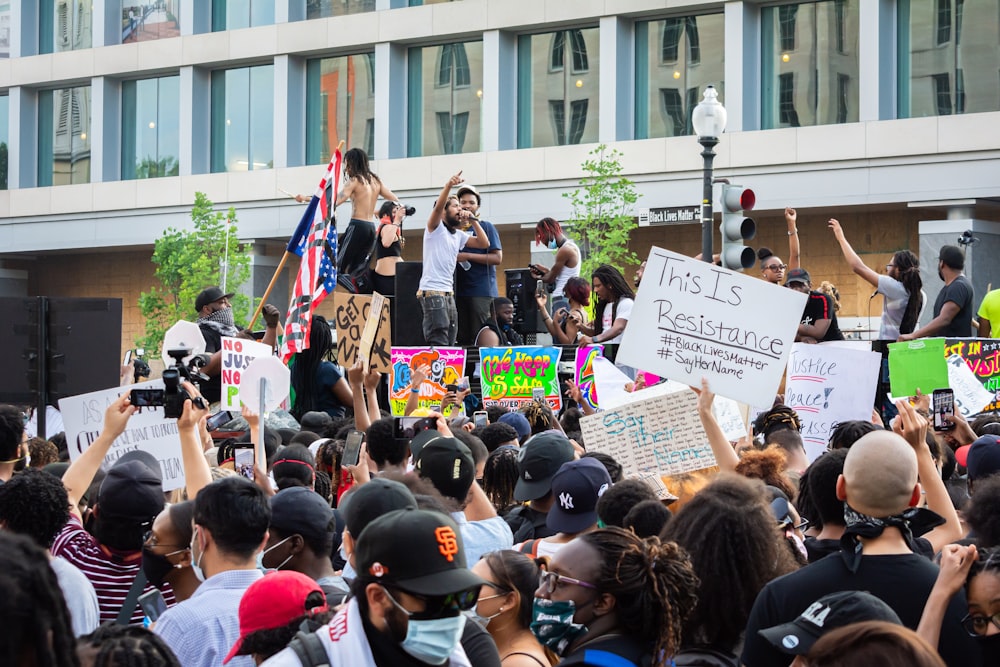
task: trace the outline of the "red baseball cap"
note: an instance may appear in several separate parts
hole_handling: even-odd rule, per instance
[[[304,615],[319,613],[328,611],[324,593],[316,581],[302,573],[291,571],[277,571],[269,573],[249,586],[240,601],[239,612],[240,636],[222,663],[227,663],[234,657],[242,654],[243,643],[248,636],[258,631],[279,628]],[[307,607],[307,597],[314,592],[322,596],[323,602],[320,606]]]

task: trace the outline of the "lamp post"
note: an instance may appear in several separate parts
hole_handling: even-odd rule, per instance
[[[713,263],[713,233],[712,229],[713,215],[713,161],[715,154],[713,149],[719,142],[718,138],[725,129],[727,118],[726,110],[718,100],[715,88],[709,84],[704,92],[703,99],[694,109],[692,115],[693,128],[703,149],[701,154],[703,158],[703,199],[701,209],[702,239],[702,260]]]

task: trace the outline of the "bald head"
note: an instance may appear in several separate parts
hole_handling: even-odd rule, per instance
[[[911,505],[918,479],[916,455],[910,445],[899,435],[890,431],[874,431],[863,436],[850,448],[844,464],[843,478],[845,499],[852,508],[869,516],[884,517],[898,514]]]

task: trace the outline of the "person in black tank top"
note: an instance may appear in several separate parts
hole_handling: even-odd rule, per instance
[[[384,295],[395,296],[395,285],[396,263],[402,260],[402,250],[405,240],[402,235],[402,221],[406,214],[405,207],[395,202],[388,201],[383,203],[379,211],[380,223],[376,234],[375,253],[376,264],[373,273],[373,286],[375,291]]]

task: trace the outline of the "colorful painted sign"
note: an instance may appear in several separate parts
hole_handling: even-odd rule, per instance
[[[955,355],[959,355],[974,374],[976,378],[993,397],[993,401],[979,409],[975,409],[971,414],[981,411],[995,411],[1000,410],[1000,339],[945,339],[944,353],[946,358]]]
[[[390,399],[391,413],[395,416],[404,416],[406,406],[410,393],[411,371],[425,364],[431,368],[427,379],[421,387],[418,406],[428,408],[439,406],[446,392],[445,385],[458,384],[464,374],[465,360],[465,352],[463,348],[417,347],[393,347],[391,351],[392,359],[392,366],[390,382]]]
[[[561,409],[561,396],[557,369],[562,350],[558,347],[518,346],[514,347],[480,348],[482,393],[483,402],[487,406],[498,405],[511,410],[516,410],[532,401],[533,390],[537,387],[544,388],[547,401],[554,411]]]
[[[579,388],[584,402],[595,410],[599,407],[594,372],[594,359],[603,355],[603,344],[577,347],[575,357],[575,375],[574,382]]]

